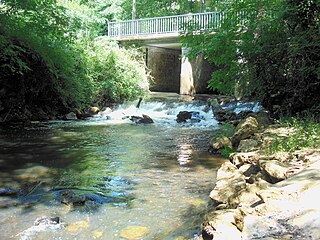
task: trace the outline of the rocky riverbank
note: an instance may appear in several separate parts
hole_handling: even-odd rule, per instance
[[[275,125],[268,125],[266,119],[261,118],[261,114],[255,115],[251,113],[235,127],[234,133],[231,137],[220,136],[212,140],[211,145],[212,151],[218,153],[225,149],[236,149],[235,153],[230,154],[230,161],[223,164],[217,174],[217,181],[210,195],[213,205],[211,210],[207,213],[199,239],[231,240],[244,239],[320,239],[320,221],[318,217],[320,213],[320,206],[317,201],[320,190],[320,149],[311,149],[292,152],[279,152],[272,154],[268,149],[275,139],[285,137],[296,130]],[[231,114],[226,112],[224,114]]]

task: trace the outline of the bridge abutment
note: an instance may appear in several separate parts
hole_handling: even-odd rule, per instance
[[[180,80],[181,64],[180,59],[181,51],[178,49],[173,49],[157,47],[149,47],[148,45],[146,52],[146,61],[147,67],[151,70],[151,74],[153,78],[153,80],[150,86],[151,91],[169,92],[173,92],[180,93],[180,83],[179,78]]]
[[[211,78],[212,73],[217,70],[217,68],[214,64],[210,63],[206,60],[202,54],[199,54],[199,55],[190,61],[192,71],[193,85],[194,93],[201,94],[206,93],[210,93],[210,90],[206,87],[208,86],[208,82]],[[181,83],[182,85],[181,81],[184,79],[180,79],[180,85]],[[186,93],[180,92],[181,94],[185,94]]]
[[[184,48],[180,49],[175,48],[175,49],[148,46],[146,52],[146,62],[148,67],[151,71],[151,74],[153,78],[150,89],[151,91],[168,92],[174,92],[185,95],[193,95],[197,93],[209,93],[207,86],[208,79],[210,80],[212,72],[216,69],[215,66],[211,64],[201,55],[191,60],[187,57],[188,49]]]

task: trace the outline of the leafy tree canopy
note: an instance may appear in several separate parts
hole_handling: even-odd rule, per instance
[[[319,15],[319,0],[273,0],[269,1],[237,0],[233,1],[212,1],[212,9],[225,12],[225,17],[220,28],[213,35],[211,30],[201,35],[194,35],[191,30],[183,41],[185,46],[191,48],[191,55],[195,56],[201,53],[210,61],[218,66],[219,70],[213,73],[212,78],[209,82],[209,88],[225,94],[240,96],[254,96],[260,98],[264,106],[276,115],[295,115],[306,111],[319,112],[319,100],[320,84],[319,80],[320,58],[319,32],[320,28]]]

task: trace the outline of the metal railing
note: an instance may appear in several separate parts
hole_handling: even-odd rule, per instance
[[[201,13],[180,15],[170,16],[151,18],[131,20],[126,21],[108,22],[108,36],[112,38],[120,38],[133,36],[161,34],[180,33],[190,29],[194,31],[202,31],[210,29],[214,30],[219,28],[223,19],[224,15],[223,13],[215,12],[210,12],[206,13]]]

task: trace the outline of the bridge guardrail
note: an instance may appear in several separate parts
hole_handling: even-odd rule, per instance
[[[180,33],[187,30],[192,26],[192,29],[196,31],[202,31],[210,29],[217,29],[219,28],[224,16],[224,14],[220,12],[209,12],[207,13],[201,13],[189,14],[170,16],[151,18],[140,19],[123,21],[111,22],[108,23],[108,36],[112,38],[118,38],[143,35],[165,34],[174,33]]]

